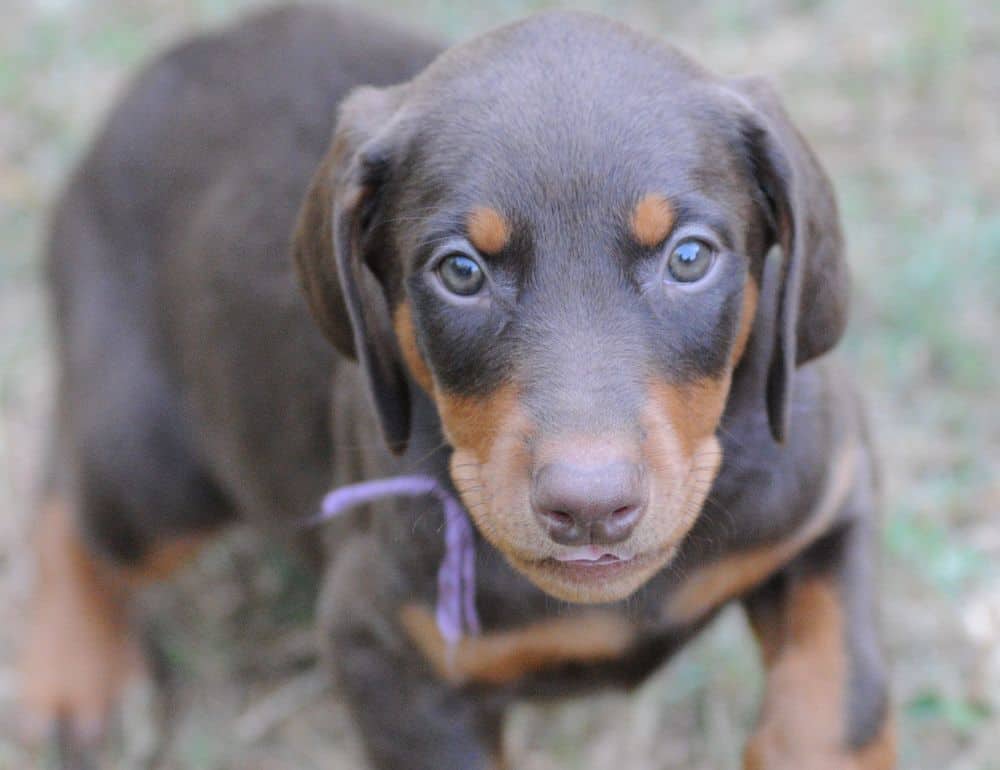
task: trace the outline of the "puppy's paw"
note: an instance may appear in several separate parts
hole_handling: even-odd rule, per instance
[[[28,607],[19,663],[20,713],[25,739],[35,743],[52,739],[81,748],[97,746],[108,727],[108,718],[129,683],[148,679],[146,663],[140,643],[129,624],[126,587],[108,567],[93,557],[77,535],[73,524],[63,507],[53,503],[40,521],[36,581]]]
[[[114,597],[88,595],[86,587],[79,585],[54,592],[44,587],[35,598],[20,660],[21,710],[25,736],[29,741],[36,742],[58,735],[78,745],[88,747],[96,745],[105,733],[112,708],[118,703],[128,684],[148,679],[146,665],[139,642],[132,633],[124,616],[124,609],[115,605]]]

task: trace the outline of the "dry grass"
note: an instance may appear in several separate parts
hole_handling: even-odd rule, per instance
[[[884,619],[902,735],[903,767],[915,770],[988,770],[1000,768],[1000,419],[996,403],[1000,373],[1000,46],[1000,16],[993,4],[939,0],[712,0],[699,4],[664,1],[580,4],[660,32],[718,70],[731,73],[762,72],[775,77],[792,112],[834,173],[843,205],[856,281],[854,323],[843,353],[864,383],[885,462]],[[23,551],[51,382],[37,258],[47,204],[132,66],[183,33],[222,20],[250,4],[236,0],[34,0],[7,0],[0,35],[0,546],[0,769],[38,767],[13,741],[13,646],[30,566]],[[280,554],[238,531],[177,580],[147,596],[146,610],[172,671],[173,718],[158,768],[357,768],[361,759],[345,713],[316,672],[308,615],[309,582]],[[510,744],[519,768],[733,768],[753,717],[761,680],[743,620],[730,612],[676,662],[633,695],[518,709],[511,717]],[[450,37],[462,36],[549,4],[516,0],[461,5],[381,0],[388,12]],[[140,766],[156,740],[148,719],[132,718],[124,751],[109,766]],[[132,717],[151,711],[138,700]]]

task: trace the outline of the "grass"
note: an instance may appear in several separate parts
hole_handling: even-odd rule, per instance
[[[835,176],[847,233],[855,286],[852,325],[841,351],[867,395],[884,466],[883,620],[893,671],[904,767],[913,770],[997,770],[1000,762],[1000,417],[995,398],[1000,389],[1000,51],[1000,16],[988,0],[803,0],[614,2],[589,0],[575,6],[607,13],[667,37],[718,70],[735,74],[759,71],[775,78],[789,108]],[[11,664],[20,604],[31,571],[23,556],[51,379],[38,260],[48,204],[114,96],[138,62],[186,32],[225,20],[253,4],[236,0],[33,0],[9,2],[0,39],[0,497],[0,769],[37,766],[12,739],[15,683]],[[336,694],[297,688],[315,666],[307,617],[309,589],[292,563],[248,533],[238,531],[172,584],[152,591],[146,607],[173,674],[176,717],[158,768],[357,768],[358,746]],[[520,708],[510,718],[509,741],[520,768],[736,768],[740,747],[754,717],[762,677],[740,613],[728,612],[691,648],[634,694]],[[441,0],[379,0],[388,14],[448,38],[459,38],[550,5],[536,0],[455,4]],[[255,704],[282,702],[288,711],[248,741],[233,738]],[[116,766],[139,765],[144,750],[126,747]]]

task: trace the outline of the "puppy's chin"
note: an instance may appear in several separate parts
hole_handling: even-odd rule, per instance
[[[574,561],[562,561],[552,558],[529,560],[508,555],[509,563],[543,591],[553,597],[565,601],[582,604],[610,603],[626,599],[639,589],[670,562],[677,550],[676,546],[670,546],[658,552],[640,554],[628,559],[619,559],[596,562]]]

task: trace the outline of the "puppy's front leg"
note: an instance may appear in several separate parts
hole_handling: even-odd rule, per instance
[[[324,643],[340,689],[349,704],[374,769],[385,770],[498,770],[504,767],[501,746],[502,707],[497,703],[487,703],[466,689],[457,688],[442,681],[406,637],[391,606],[392,575],[387,575],[383,554],[370,536],[359,536],[346,546],[326,580],[320,613]]]
[[[873,556],[875,541],[870,520],[860,519],[821,540],[743,602],[759,642],[767,671],[765,696],[758,726],[748,745],[744,760],[745,770],[890,770],[897,765],[885,674],[875,630]]]

